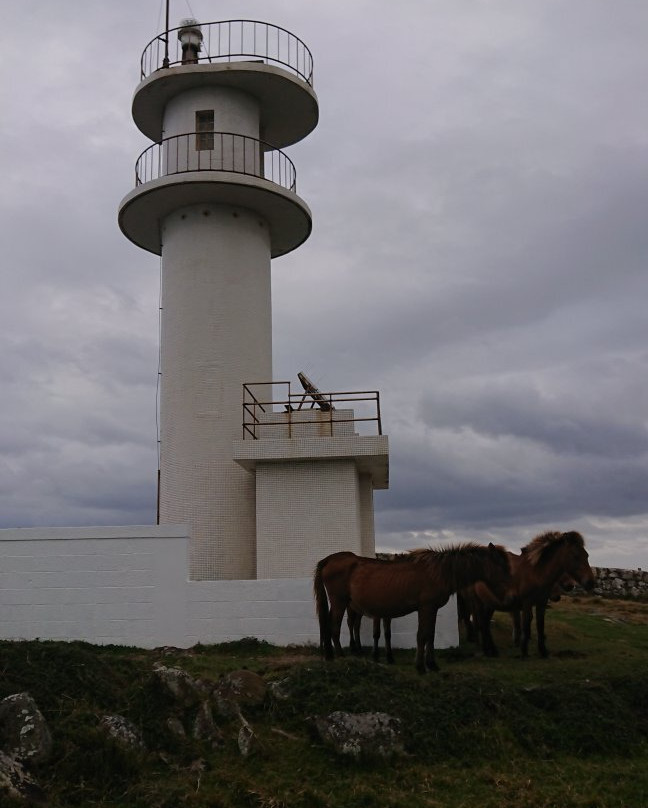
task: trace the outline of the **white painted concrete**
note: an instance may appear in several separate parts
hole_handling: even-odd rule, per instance
[[[272,341],[269,233],[264,221],[250,211],[221,204],[184,207],[164,220],[163,237],[160,432],[161,450],[160,523],[188,523],[192,540],[189,576],[194,579],[243,579],[256,577],[254,478],[232,460],[232,443],[242,432],[242,385],[249,379],[272,379]]]
[[[265,580],[188,581],[187,574],[188,531],[183,525],[158,526],[16,529],[0,530],[0,638],[15,640],[82,640],[97,644],[130,645],[147,648],[165,646],[190,647],[197,643],[217,643],[253,636],[277,645],[319,643],[319,631],[315,615],[311,577]],[[438,614],[436,648],[457,645],[456,611],[452,601]],[[415,647],[416,617],[412,615],[393,622],[393,647]],[[363,635],[368,646],[371,641],[371,621],[363,621]]]
[[[162,137],[166,138],[196,131],[195,113],[200,110],[215,110],[214,123],[214,130],[218,132],[233,133],[259,139],[260,135],[260,124],[259,103],[254,96],[231,87],[213,85],[187,90],[170,99],[164,110],[163,129]]]
[[[256,483],[256,540],[257,578],[301,577],[310,575],[319,559],[342,549],[369,556],[375,553],[373,506],[373,488],[385,488],[388,483],[388,438],[381,435],[359,435],[354,432],[354,410],[329,410],[312,409],[289,412],[264,413],[256,432],[258,439],[247,438],[233,443],[233,458],[254,476]]]
[[[303,577],[310,574],[319,560],[343,548],[362,554],[362,521],[359,476],[353,460],[318,460],[291,462],[257,463],[256,473],[257,547],[257,578]]]

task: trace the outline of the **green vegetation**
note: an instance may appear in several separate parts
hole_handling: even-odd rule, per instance
[[[50,642],[0,643],[0,697],[26,690],[36,699],[52,730],[55,754],[36,774],[51,807],[100,806],[115,808],[240,808],[463,808],[640,808],[648,803],[648,604],[585,599],[563,600],[546,615],[550,659],[520,659],[516,650],[508,647],[509,617],[497,614],[494,635],[502,651],[498,659],[485,659],[469,644],[437,654],[441,673],[420,677],[414,671],[412,652],[397,651],[395,666],[377,665],[366,659],[347,658],[326,664],[312,648],[278,648],[251,640],[223,645],[151,650]],[[181,667],[192,675],[215,681],[223,674],[244,667],[284,683],[289,699],[268,699],[263,707],[242,709],[259,739],[255,752],[245,759],[238,750],[238,720],[216,718],[225,738],[221,747],[171,734],[165,723],[173,704],[150,675],[154,662]],[[340,759],[313,736],[307,717],[336,710],[386,712],[402,719],[408,755],[398,760],[354,762]],[[142,753],[127,751],[104,735],[98,724],[105,713],[124,714],[141,729],[148,749]],[[11,808],[23,804],[0,797],[0,806]]]

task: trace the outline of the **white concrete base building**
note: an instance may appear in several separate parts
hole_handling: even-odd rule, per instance
[[[185,526],[150,526],[71,528],[25,528],[0,530],[0,637],[9,640],[74,640],[151,648],[166,646],[186,648],[194,645],[225,642],[252,636],[277,645],[319,643],[319,631],[315,616],[311,576],[239,581],[189,581],[187,575],[189,540]],[[441,648],[457,644],[456,612],[452,600],[438,615],[436,647]],[[416,620],[414,615],[394,621],[392,645],[407,648],[415,646]],[[371,621],[364,621],[363,631],[366,644],[370,645]]]

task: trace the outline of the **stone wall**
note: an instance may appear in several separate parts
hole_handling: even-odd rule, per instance
[[[615,568],[604,568],[592,567],[597,579],[594,594],[606,598],[632,598],[648,599],[648,572],[640,569],[630,570]]]

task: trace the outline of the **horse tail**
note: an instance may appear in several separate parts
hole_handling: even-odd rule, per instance
[[[328,559],[326,558],[319,561],[316,566],[314,576],[313,586],[316,605],[316,609],[320,631],[320,649],[327,659],[333,658],[333,650],[330,619],[330,612],[328,598],[325,586],[323,580],[323,569]]]

